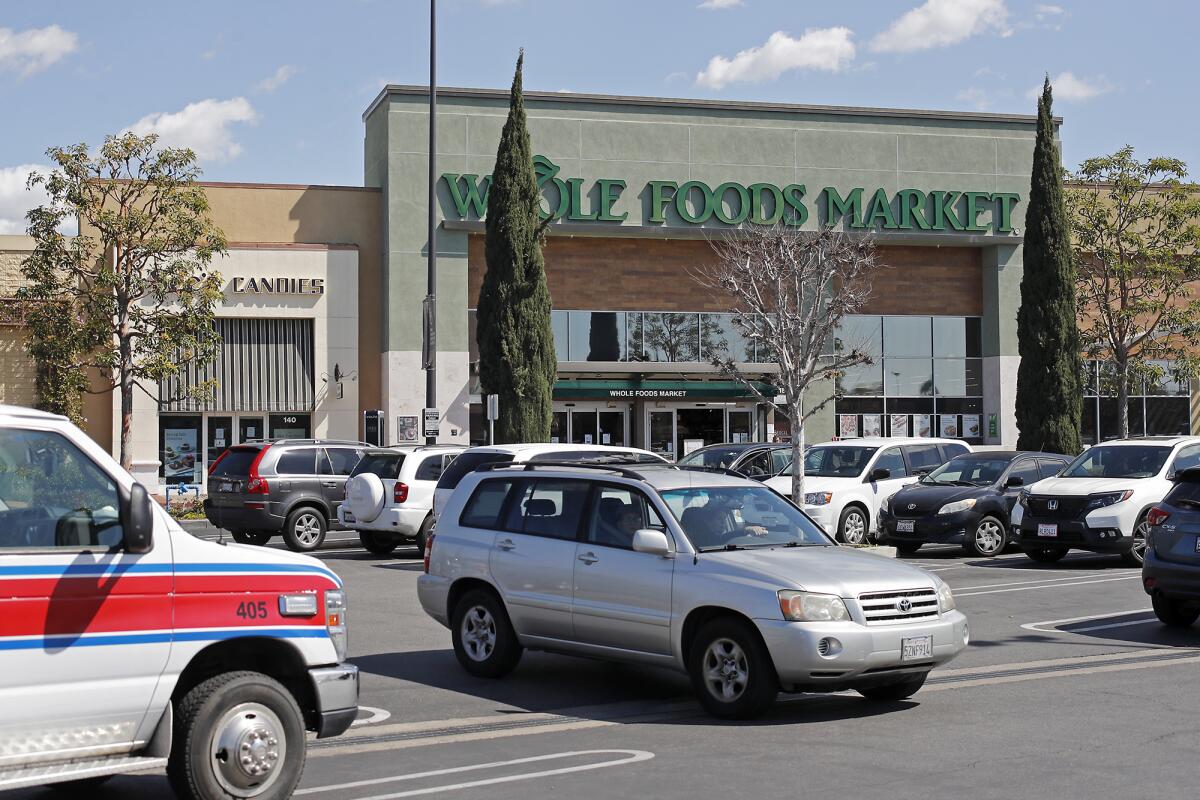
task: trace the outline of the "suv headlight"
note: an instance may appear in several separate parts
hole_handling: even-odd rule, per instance
[[[1022,489],[1019,493],[1017,503],[1024,509],[1028,509],[1028,502],[1030,494],[1027,489]]]
[[[976,503],[977,499],[965,499],[943,505],[937,512],[939,515],[944,514],[951,514],[971,509]]]
[[[346,615],[346,596],[344,590],[338,589],[336,590],[327,590],[324,595],[325,599],[326,626],[328,634],[334,646],[336,655],[339,662],[345,660],[348,650],[348,639]]]
[[[937,592],[939,612],[943,614],[956,609],[956,604],[950,586],[943,581],[939,581]]]
[[[1105,507],[1128,500],[1133,495],[1133,490],[1125,490],[1123,491],[1091,495],[1084,507],[1084,513]]]
[[[836,595],[820,594],[789,590],[780,590],[778,594],[779,603],[784,619],[792,621],[842,621],[849,620],[850,616],[842,599]]]
[[[832,492],[817,492],[815,493],[806,493],[804,496],[804,503],[807,505],[816,505],[814,506],[827,505],[831,500],[832,496]]]

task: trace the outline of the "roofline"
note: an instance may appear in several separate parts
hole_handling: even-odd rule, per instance
[[[923,109],[897,109],[827,105],[816,105],[709,99],[696,99],[558,92],[525,91],[524,98],[551,103],[614,104],[646,107],[661,106],[736,111],[788,113],[816,113],[843,116],[855,116],[932,119],[1002,123],[1036,124],[1037,116],[980,112],[946,111]],[[452,87],[437,87],[438,97],[501,100],[507,101],[510,93],[507,89]],[[428,96],[428,85],[389,84],[383,87],[361,117],[364,122],[389,95]],[[1056,127],[1062,124],[1062,117],[1052,117]]]
[[[293,190],[324,190],[370,192],[377,193],[381,192],[381,187],[370,187],[343,185],[303,184],[268,183],[246,182],[198,181],[194,184],[206,188],[235,188],[258,189]]]

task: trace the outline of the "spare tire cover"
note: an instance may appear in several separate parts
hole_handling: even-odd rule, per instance
[[[345,503],[349,511],[353,513],[357,521],[366,522],[372,522],[381,514],[385,499],[385,488],[380,478],[376,474],[364,472],[349,479],[346,486],[346,498]]]

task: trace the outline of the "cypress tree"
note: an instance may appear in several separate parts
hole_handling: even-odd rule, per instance
[[[539,216],[539,199],[522,93],[523,49],[518,59],[511,90],[509,114],[501,136],[487,200],[485,251],[487,264],[477,304],[477,338],[482,392],[499,395],[500,415],[496,425],[497,442],[548,442],[552,415],[552,395],[557,365],[551,322],[551,305],[541,248],[542,225]]]
[[[1071,251],[1069,222],[1064,202],[1060,153],[1054,138],[1051,85],[1047,76],[1038,106],[1038,120],[1024,242],[1024,267],[1017,327],[1020,360],[1015,405],[1019,449],[1036,450],[1073,454],[1081,451],[1080,428],[1082,401],[1080,339],[1076,317],[1075,274]]]

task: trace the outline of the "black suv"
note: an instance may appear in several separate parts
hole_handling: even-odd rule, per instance
[[[987,557],[996,556],[1017,539],[1011,528],[1011,513],[1022,488],[1060,472],[1071,460],[1064,455],[1038,452],[985,451],[959,455],[923,477],[918,483],[906,486],[882,504],[879,524],[887,540],[902,554],[913,554],[925,543],[960,543],[967,554]]]
[[[369,445],[360,442],[305,439],[290,439],[239,445],[229,448],[215,461],[209,471],[208,496],[204,504],[206,517],[215,526],[231,531],[236,542],[262,545],[280,533],[291,550],[307,553],[320,547],[331,524],[337,528],[337,509],[345,497],[345,482]]]

